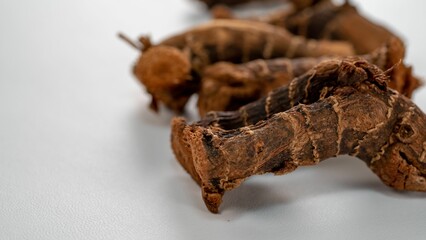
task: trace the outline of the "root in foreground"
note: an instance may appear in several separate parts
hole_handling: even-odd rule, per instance
[[[279,175],[291,172],[300,166],[315,165],[328,158],[347,154],[363,160],[372,171],[387,185],[399,190],[426,191],[426,115],[407,98],[395,91],[387,88],[388,78],[383,71],[359,58],[351,58],[342,60],[333,60],[319,64],[315,70],[293,80],[288,86],[277,89],[265,97],[234,112],[211,112],[207,117],[189,126],[183,118],[175,118],[172,123],[172,146],[177,159],[188,172],[201,186],[202,196],[207,207],[212,213],[217,213],[225,192],[237,187],[247,178],[253,175],[272,173]]]

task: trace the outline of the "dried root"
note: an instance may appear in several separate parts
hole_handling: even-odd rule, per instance
[[[198,90],[201,76],[205,67],[219,61],[227,61],[235,63],[241,63],[260,58],[267,59],[282,57],[315,57],[327,55],[349,56],[354,52],[350,44],[343,42],[338,42],[307,40],[302,37],[296,37],[284,30],[267,24],[233,20],[216,20],[165,40],[153,46],[146,38],[141,38],[144,42],[141,48],[143,53],[134,67],[133,72],[152,96],[152,108],[156,110],[157,102],[162,102],[166,106],[176,112],[181,112],[190,96]]]
[[[199,122],[189,125],[181,118],[174,118],[172,125],[172,146],[177,159],[193,178],[201,185],[203,200],[210,211],[216,213],[222,201],[224,192],[237,187],[248,177],[259,174],[272,173],[279,175],[291,172],[300,166],[313,165],[334,156],[348,154],[363,160],[369,167],[386,185],[399,190],[426,191],[426,115],[406,97],[387,87],[389,79],[383,71],[362,59],[353,57],[342,60],[332,60],[321,63],[307,73],[293,80],[289,85],[273,91],[265,97],[234,112],[212,112]]]
[[[354,45],[357,54],[367,54],[381,47],[387,41],[392,37],[401,41],[395,34],[386,28],[380,25],[370,21],[360,14],[356,8],[347,1],[341,5],[336,5],[330,0],[321,0],[317,1],[307,0],[295,0],[290,7],[284,8],[263,16],[259,16],[244,18],[247,20],[262,22],[285,28],[294,34],[303,36],[312,39],[325,39],[345,41],[349,42]],[[232,11],[224,6],[218,6],[212,9],[212,15],[217,18],[238,19],[233,15]]]
[[[198,104],[199,115],[203,116],[210,111],[233,111],[244,105],[257,100],[265,95],[272,90],[288,84],[294,78],[300,76],[322,61],[333,59],[335,57],[321,57],[317,58],[296,58],[294,59],[282,58],[267,60],[260,59],[241,64],[234,64],[226,62],[220,62],[210,66],[205,71],[201,83],[201,87],[199,91]]]
[[[267,60],[260,59],[242,64],[236,64],[221,62],[207,67],[203,75],[202,84],[199,92],[198,107],[200,115],[203,116],[210,111],[230,111],[235,110],[242,106],[265,96],[268,92],[281,86],[286,85],[294,78],[302,75],[319,63],[325,61],[336,58],[337,57],[321,57],[317,58],[307,58],[289,59],[283,58]],[[410,98],[413,90],[419,86],[419,80],[411,75],[411,68],[407,67],[399,63],[404,56],[404,47],[398,39],[392,38],[385,45],[370,54],[361,56],[369,62],[376,65],[383,70],[389,70],[390,81],[389,86]]]

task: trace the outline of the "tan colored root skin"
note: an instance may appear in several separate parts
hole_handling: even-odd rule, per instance
[[[335,60],[321,63],[315,72],[311,72],[302,78],[296,79],[290,85],[276,90],[271,100],[271,104],[280,105],[279,101],[288,106],[286,110],[274,114],[257,117],[252,115],[262,115],[267,107],[265,98],[252,104],[263,108],[257,108],[227,113],[213,112],[208,116],[218,119],[204,119],[188,126],[183,118],[173,119],[172,145],[178,159],[201,186],[204,201],[211,212],[217,213],[224,193],[238,186],[248,177],[269,172],[281,175],[295,170],[298,166],[315,165],[324,160],[334,156],[348,154],[363,160],[386,185],[399,190],[426,191],[426,115],[407,98],[395,91],[387,88],[388,77],[377,67],[357,58],[351,58],[340,61]],[[232,119],[231,115],[242,115],[246,119],[256,118],[258,121],[243,127]],[[300,90],[305,91],[306,98],[300,98]]]
[[[183,110],[183,106],[187,101],[189,97],[184,95],[175,97],[173,93],[176,92],[181,85],[191,85],[190,82],[192,80],[190,76],[191,66],[187,58],[178,49],[167,46],[156,46],[145,51],[134,68],[133,71],[135,75],[141,82],[141,83],[147,87],[148,91],[153,97],[152,102],[153,110],[157,111],[156,106],[157,98],[164,102],[167,102],[169,107],[177,112],[181,112]],[[169,64],[169,62],[173,62],[175,64]]]
[[[199,92],[198,107],[200,116],[204,116],[208,111],[233,111],[244,105],[256,100],[264,96],[270,91],[281,86],[286,85],[294,78],[301,75],[320,63],[337,57],[321,57],[316,58],[285,59],[257,60],[241,64],[235,64],[223,62],[217,63],[206,68],[204,73]],[[398,39],[391,38],[385,45],[368,55],[361,56],[371,63],[376,65],[383,70],[389,70],[390,81],[389,86],[410,98],[413,90],[419,86],[420,81],[411,74],[411,68],[399,63],[404,56],[404,47]]]
[[[180,134],[173,134],[171,144],[172,142],[172,148],[177,159],[180,163],[190,175],[197,183],[201,183],[201,180],[196,172],[193,162],[192,152],[190,150],[189,139],[187,139],[185,135],[180,135],[184,130],[186,126],[186,121],[181,118],[174,118],[172,121],[172,132]]]
[[[198,90],[201,76],[205,67],[219,61],[227,61],[235,63],[241,63],[260,58],[267,59],[282,57],[295,57],[333,55],[345,56],[352,55],[354,51],[351,45],[344,42],[307,40],[301,37],[295,37],[284,29],[275,27],[268,24],[234,20],[216,20],[192,29],[167,39],[154,46],[145,40],[145,45],[150,47],[143,49],[143,53],[134,67],[134,71],[136,76],[152,96],[154,105],[158,102],[177,112],[181,112],[190,96]]]

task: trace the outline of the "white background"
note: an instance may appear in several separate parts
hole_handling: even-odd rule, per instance
[[[426,193],[401,193],[384,186],[362,162],[350,157],[341,157],[323,162],[318,166],[302,168],[286,176],[259,176],[251,178],[239,188],[226,194],[219,216],[209,213],[202,202],[199,188],[176,162],[169,146],[169,122],[172,115],[166,111],[156,115],[147,110],[148,97],[130,73],[130,67],[139,54],[119,40],[115,33],[122,31],[135,38],[141,33],[149,33],[156,41],[209,19],[201,5],[192,0],[134,0],[130,1],[82,0],[67,1],[61,0],[0,0],[0,239],[262,239],[426,239]],[[377,1],[354,1],[365,14],[389,26],[406,40],[408,48],[407,62],[413,64],[415,73],[420,76],[426,76],[425,1]],[[426,108],[426,89],[422,88],[415,95],[414,100],[425,112]]]

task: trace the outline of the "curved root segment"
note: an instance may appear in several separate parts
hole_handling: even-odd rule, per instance
[[[348,154],[363,160],[376,175],[387,185],[399,190],[426,191],[426,115],[408,99],[387,87],[389,79],[381,69],[358,58],[350,58],[342,60],[333,60],[321,63],[312,71],[292,81],[288,86],[277,89],[265,97],[234,112],[211,112],[201,121],[188,125],[183,118],[174,118],[172,125],[172,146],[177,159],[194,179],[200,184],[204,201],[210,212],[218,212],[224,192],[239,186],[245,179],[253,175],[268,173],[283,174],[293,171],[299,166],[314,165],[333,156]]]
[[[282,58],[266,60],[260,59],[240,64],[235,64],[223,62],[214,64],[206,68],[203,75],[199,92],[198,107],[200,115],[203,116],[210,111],[231,111],[236,110],[240,107],[267,95],[272,90],[289,83],[293,78],[298,77],[307,72],[316,65],[321,62],[337,58],[339,57],[321,57],[317,58],[300,58],[292,59]],[[414,88],[418,86],[418,80],[411,75],[411,71],[407,72],[408,67],[400,63],[403,57],[404,47],[396,38],[391,38],[386,44],[367,55],[360,56],[383,70],[386,70],[386,74],[390,76],[389,86],[408,97],[410,97]]]
[[[156,102],[161,102],[167,107],[178,113],[182,111],[190,96],[199,90],[201,77],[205,67],[219,61],[227,61],[235,63],[241,63],[256,59],[268,59],[282,57],[316,57],[326,55],[348,56],[355,54],[352,45],[344,41],[308,40],[302,37],[294,36],[285,29],[269,25],[265,23],[234,20],[215,20],[167,39],[154,46],[146,39],[141,37],[140,41],[145,47],[143,53],[135,65],[133,70],[135,75],[146,88]]]
[[[399,61],[404,59],[405,49],[403,42],[397,35],[385,27],[370,21],[358,12],[356,8],[347,1],[341,5],[337,5],[330,0],[293,0],[293,8],[282,9],[260,17],[254,17],[246,18],[252,21],[256,21],[266,23],[284,28],[295,34],[314,39],[326,39],[344,41],[351,43],[354,47],[357,54],[365,54],[380,50],[384,44],[388,43],[389,49],[392,54],[388,56],[389,62],[394,64],[384,66],[383,70],[390,68]],[[421,85],[421,81],[412,75],[412,67],[402,64],[392,70],[390,87],[411,98],[412,92]],[[218,7],[218,10],[213,9],[213,14],[227,18],[231,18],[236,19],[231,12],[226,13],[226,9]]]

